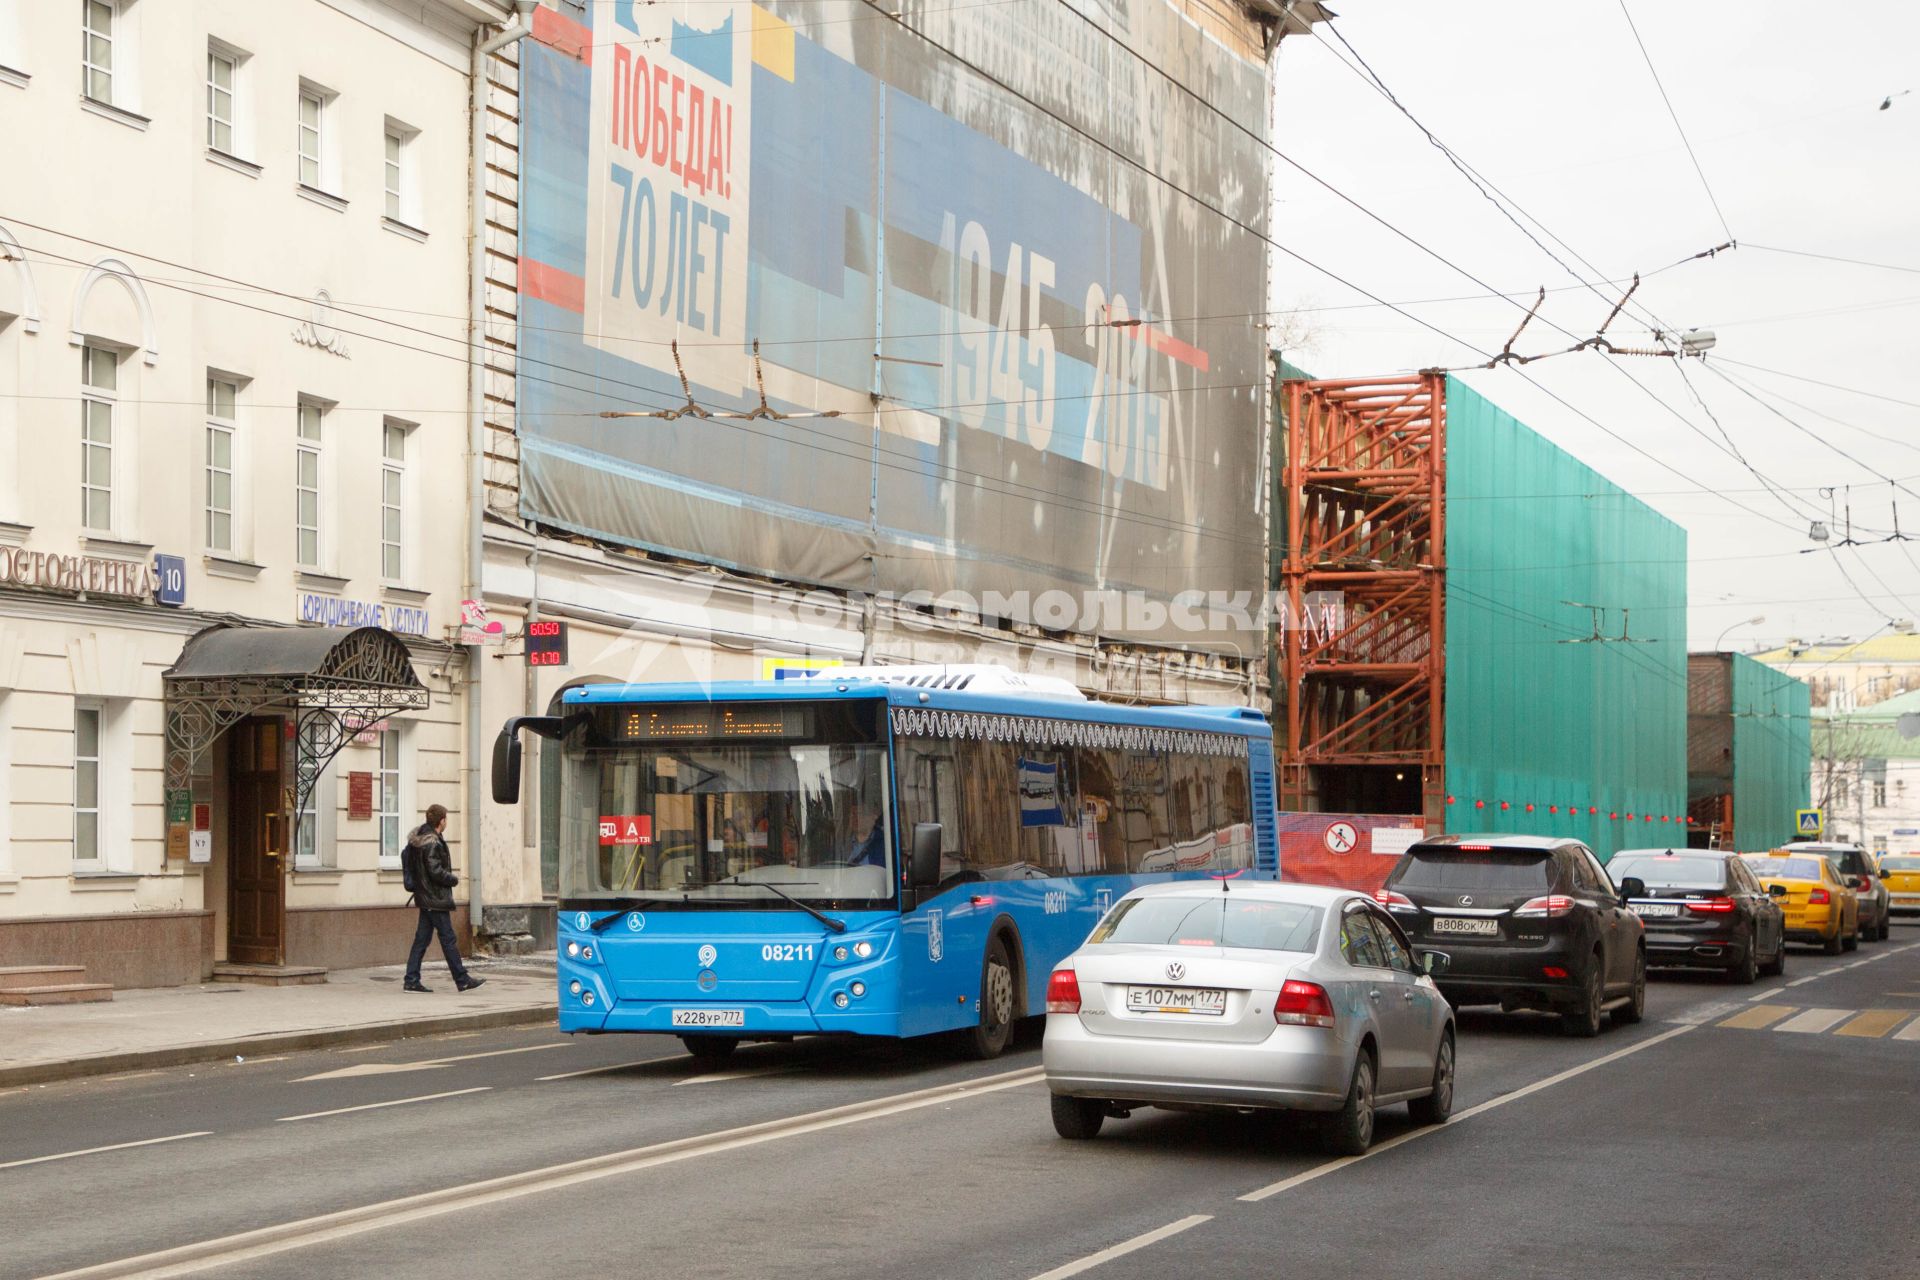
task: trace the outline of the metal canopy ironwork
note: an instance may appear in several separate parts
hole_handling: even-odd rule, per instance
[[[278,709],[294,716],[296,736],[293,837],[298,838],[298,820],[321,773],[353,736],[391,714],[428,708],[431,694],[415,675],[412,658],[402,640],[379,628],[321,628],[218,625],[190,637],[175,665],[163,674],[166,712],[166,788],[188,789],[196,766],[224,730],[250,714]]]

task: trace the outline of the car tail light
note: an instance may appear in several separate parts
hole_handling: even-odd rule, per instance
[[[1570,914],[1574,905],[1573,897],[1565,895],[1553,894],[1530,899],[1514,911],[1515,917],[1562,917]]]
[[[1685,904],[1690,911],[1706,914],[1732,913],[1736,908],[1736,904],[1732,899],[1723,897],[1700,900],[1690,900]]]
[[[1412,912],[1419,910],[1409,897],[1399,892],[1384,888],[1375,892],[1374,896],[1377,901],[1391,910]]]
[[[1544,966],[1542,970],[1543,976],[1549,979],[1561,980],[1568,977],[1568,970],[1558,966]]]
[[[1081,1007],[1081,996],[1075,971],[1069,967],[1053,971],[1050,977],[1046,995],[1046,1011],[1050,1013],[1077,1014]]]
[[[1828,890],[1821,888],[1815,888],[1809,893],[1808,904],[1813,905],[1829,905],[1831,901],[1831,896]]]
[[[1296,980],[1287,980],[1279,993],[1274,1009],[1274,1015],[1277,1023],[1331,1028],[1335,1026],[1334,1010],[1327,992],[1317,984]]]

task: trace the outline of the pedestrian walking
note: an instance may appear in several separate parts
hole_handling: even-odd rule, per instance
[[[451,891],[459,883],[443,833],[447,818],[447,808],[435,803],[426,810],[424,823],[410,834],[402,855],[403,882],[420,914],[408,962],[402,990],[421,993],[432,991],[421,982],[421,965],[433,934],[438,933],[441,948],[458,989],[465,992],[482,985],[485,980],[470,973],[462,962],[450,920],[454,904]]]

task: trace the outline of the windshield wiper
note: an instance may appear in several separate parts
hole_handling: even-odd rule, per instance
[[[764,888],[811,915],[835,933],[844,933],[848,927],[844,921],[833,917],[781,889],[773,883],[766,881],[745,881],[737,875],[711,883]],[[798,883],[818,883],[814,882],[793,882]]]
[[[592,908],[611,910],[615,913],[595,921],[588,926],[590,930],[596,932],[604,931],[620,919],[630,910],[665,901],[657,897],[616,899]]]

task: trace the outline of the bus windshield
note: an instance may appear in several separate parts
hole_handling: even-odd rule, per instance
[[[780,893],[817,905],[851,908],[891,905],[896,879],[880,700],[843,702],[633,703],[591,705],[570,710],[562,745],[560,883],[562,899],[654,899],[653,909],[721,904],[730,908],[790,910]]]

